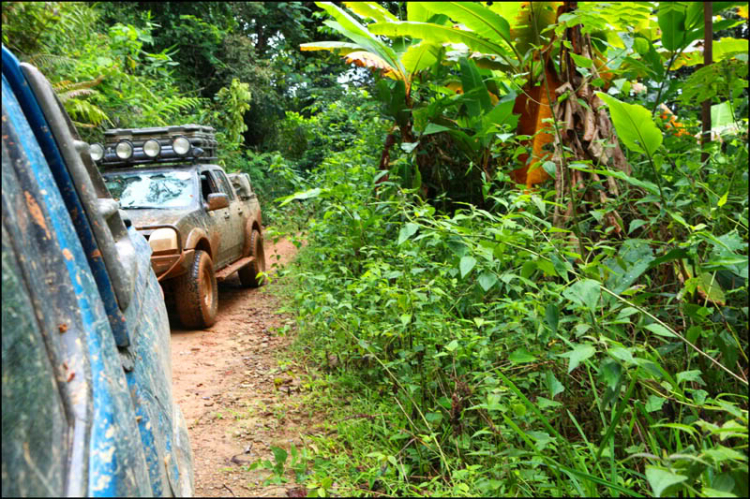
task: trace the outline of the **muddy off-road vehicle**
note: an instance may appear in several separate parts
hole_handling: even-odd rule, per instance
[[[100,167],[107,187],[138,231],[146,237],[153,251],[151,262],[165,293],[165,300],[169,308],[176,311],[179,319],[187,328],[205,328],[214,324],[217,315],[218,299],[217,283],[237,272],[244,288],[260,286],[265,264],[262,231],[261,209],[247,174],[228,175],[216,163],[217,145],[212,127],[192,125],[111,130],[105,131],[105,144],[92,144],[91,155]]]

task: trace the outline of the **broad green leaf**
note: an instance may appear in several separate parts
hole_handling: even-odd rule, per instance
[[[705,383],[701,377],[702,372],[699,370],[690,370],[681,372],[676,375],[676,382],[679,384],[686,381],[695,382],[699,384],[705,386]]]
[[[722,103],[711,106],[711,129],[712,133],[721,135],[726,134],[740,134],[740,128],[738,124],[734,119],[732,106],[728,99]]]
[[[655,124],[649,111],[641,105],[624,103],[613,97],[598,91],[596,95],[608,104],[617,135],[628,148],[636,152],[645,153],[652,156],[662,143],[663,138],[662,134]]]
[[[429,123],[426,127],[422,135],[428,135],[452,130],[451,128],[441,125],[434,123]]]
[[[458,347],[459,346],[458,341],[454,339],[450,343],[445,346],[445,349],[451,352],[455,351]]]
[[[529,363],[538,359],[524,348],[520,348],[515,351],[509,355],[509,360],[514,364],[520,364]]]
[[[407,18],[408,21],[417,22],[427,22],[433,14],[433,13],[424,6],[425,2],[406,2]]]
[[[500,126],[506,123],[515,130],[519,116],[511,114],[514,106],[514,100],[509,100],[498,102],[490,112],[485,114],[482,119],[482,131],[487,132],[495,129],[495,127]]]
[[[700,276],[699,290],[703,291],[711,302],[720,305],[724,305],[726,302],[726,298],[724,293],[718,282],[711,273],[701,273]]]
[[[591,59],[575,54],[572,52],[570,52],[570,55],[573,59],[576,65],[582,67],[586,68],[590,68],[593,66],[593,62]]]
[[[650,413],[660,410],[666,401],[667,400],[663,398],[655,395],[650,395],[645,405],[646,411]]]
[[[436,14],[443,14],[456,21],[464,25],[473,32],[482,37],[495,42],[500,42],[511,43],[510,27],[508,21],[498,14],[490,9],[478,3],[464,2],[417,2],[424,6],[424,8]]]
[[[557,271],[556,273],[553,263],[548,260],[542,259],[536,260],[536,265],[545,275],[554,277],[557,276]]]
[[[704,487],[701,492],[703,497],[734,498],[739,497],[733,493],[708,487]]]
[[[552,400],[558,394],[563,393],[565,389],[563,385],[557,379],[552,371],[546,371],[544,380],[545,385]]]
[[[419,227],[419,225],[412,223],[407,223],[400,229],[397,245],[400,245],[416,233]]]
[[[480,285],[485,292],[489,291],[496,283],[498,279],[493,272],[486,271],[481,273],[478,279]]]
[[[670,471],[652,466],[646,466],[645,475],[656,497],[661,497],[661,494],[669,487],[680,483],[687,480],[687,476],[677,474]]]
[[[296,193],[292,195],[277,199],[276,201],[281,201],[279,206],[281,207],[295,200],[301,200],[314,198],[319,196],[323,192],[327,191],[328,189],[315,188],[305,191]]]
[[[567,357],[569,360],[569,364],[568,373],[572,372],[580,363],[593,356],[597,352],[594,346],[590,344],[579,344],[572,350],[558,355],[561,357]]]
[[[395,23],[376,23],[369,26],[370,33],[395,37],[402,36],[408,36],[438,44],[449,43],[464,43],[471,51],[498,55],[515,67],[518,63],[507,58],[507,50],[501,45],[484,39],[471,32],[456,28],[421,22],[406,21]]]
[[[615,390],[622,377],[623,370],[620,364],[612,360],[605,360],[601,365],[599,374],[601,378],[607,385],[610,389]]]
[[[634,359],[632,354],[631,349],[622,347],[615,347],[608,349],[607,353],[612,357],[616,359],[620,360],[628,364],[634,363]]]
[[[439,49],[437,45],[425,42],[410,46],[402,56],[401,61],[408,74],[412,74],[430,67],[436,63],[438,59]]]
[[[345,6],[357,14],[364,18],[371,19],[377,22],[398,21],[398,19],[386,9],[375,2],[343,2]]]
[[[271,449],[274,456],[275,462],[278,465],[283,465],[287,459],[288,455],[287,451],[285,449],[273,446],[272,445]]]
[[[733,449],[720,445],[711,449],[706,449],[703,453],[703,455],[708,457],[716,463],[721,463],[727,461],[747,462],[747,456]]]
[[[545,320],[548,326],[549,326],[553,333],[557,333],[557,330],[559,322],[559,318],[560,314],[559,309],[557,305],[553,303],[549,303],[545,310]]]
[[[460,59],[461,77],[462,84],[465,95],[471,94],[474,98],[465,102],[470,116],[474,118],[480,117],[480,114],[489,112],[492,108],[492,106],[489,94],[475,63],[464,57]]]
[[[584,279],[576,282],[563,292],[563,296],[576,303],[593,311],[597,306],[600,296],[601,286],[599,282],[591,279]]]
[[[389,65],[397,70],[403,76],[405,71],[394,50],[379,39],[370,31],[345,11],[330,2],[316,2],[317,5],[324,10],[337,21],[334,23],[326,23],[352,40],[368,50],[373,52],[386,61]]]
[[[473,269],[477,262],[476,259],[470,256],[465,256],[460,259],[459,267],[462,279],[464,277]]]
[[[638,219],[636,219],[631,221],[630,226],[628,231],[628,235],[629,235],[635,230],[643,226],[648,224],[648,222],[644,220]]]
[[[653,323],[646,326],[644,328],[662,337],[677,337],[673,333],[666,328],[660,324],[656,323]]]
[[[658,23],[662,33],[662,45],[668,50],[674,52],[683,46],[686,36],[685,24],[686,20],[686,6],[682,4],[670,2],[659,2]]]
[[[749,42],[747,39],[740,39],[725,37],[713,42],[713,56],[714,62],[732,58],[733,57],[740,54],[748,54]]]

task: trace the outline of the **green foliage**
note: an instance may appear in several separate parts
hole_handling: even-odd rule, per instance
[[[636,152],[645,153],[652,156],[662,143],[662,134],[652,119],[650,112],[640,105],[624,103],[609,95],[599,92],[597,95],[608,104],[613,121],[620,139],[628,148]]]
[[[379,149],[348,142],[346,152],[310,145],[313,134],[300,134],[299,151],[322,150],[325,158],[281,204],[307,211],[307,244],[292,275],[301,349],[330,375],[321,385],[333,393],[324,405],[339,436],[315,441],[331,450],[308,460],[302,481],[313,489],[323,476],[340,485],[337,493],[404,495],[699,495],[747,495],[747,379],[748,313],[747,252],[748,248],[747,149],[744,129],[725,125],[747,120],[742,58],[727,63],[737,67],[732,84],[716,83],[710,97],[733,102],[723,110],[723,147],[709,146],[710,160],[703,164],[693,135],[672,133],[650,110],[657,95],[689,94],[685,103],[699,104],[683,78],[670,73],[670,57],[659,50],[680,51],[699,28],[692,8],[679,4],[674,12],[665,7],[658,13],[661,35],[648,21],[653,6],[626,8],[588,7],[566,18],[567,27],[584,21],[595,34],[597,13],[625,33],[622,46],[605,48],[621,81],[599,95],[609,106],[618,138],[626,145],[632,176],[586,160],[572,162],[570,169],[597,175],[598,180],[574,188],[606,191],[610,181],[623,182],[615,195],[592,205],[579,222],[584,254],[568,241],[569,233],[548,221],[557,196],[550,187],[522,193],[486,175],[478,178],[483,200],[441,211],[426,203],[423,189],[410,178],[421,152],[430,160],[420,164],[422,187],[429,167],[436,171],[441,160],[437,151],[481,165],[484,150],[509,163],[518,153],[520,140],[501,125],[511,116],[513,97],[505,77],[483,69],[474,57],[442,54],[413,82],[411,107],[404,103],[405,88],[382,79],[373,95],[401,132],[413,125],[414,138],[391,150],[389,176],[378,169]],[[390,36],[397,48],[402,35],[436,43],[464,40],[471,50],[502,50],[508,59],[515,57],[500,31],[484,37],[429,21],[436,6],[408,4],[409,22],[382,18],[365,29]],[[632,94],[626,82],[646,73],[652,80],[646,94]],[[611,210],[621,214],[627,234],[616,237],[605,221]],[[375,145],[383,143],[382,131],[358,129],[358,135]],[[697,127],[697,107],[684,112],[692,134]],[[289,117],[296,130],[310,125],[299,116]],[[455,175],[449,182],[466,190],[466,177]],[[461,83],[462,95],[450,92],[450,81]],[[449,16],[467,27],[478,20]],[[490,92],[501,99],[488,104]]]
[[[351,386],[341,395],[353,400],[350,410],[341,409],[338,396],[332,403],[340,441],[331,442],[351,449],[353,463],[338,466],[343,470],[359,467],[362,473],[334,472],[333,480],[356,491],[362,485],[387,494],[414,495],[425,489],[441,495],[528,495],[673,494],[680,490],[711,495],[711,489],[743,495],[746,478],[746,387],[681,340],[700,341],[700,349],[714,360],[723,348],[735,353],[718,361],[731,371],[747,345],[746,279],[736,291],[734,305],[719,306],[693,301],[673,287],[678,283],[669,258],[643,260],[650,248],[634,239],[618,245],[610,240],[585,262],[577,262],[556,238],[533,197],[548,196],[493,189],[488,194],[507,210],[502,214],[469,208],[444,216],[399,187],[397,178],[376,185],[377,157],[356,146],[331,156],[313,174],[297,199],[311,206],[307,243],[296,276],[294,299],[304,344],[324,367],[335,353],[337,367],[330,368]],[[735,240],[736,260],[712,260],[719,265],[746,260],[747,230]],[[736,319],[738,344],[724,324],[710,318],[722,314]],[[383,425],[376,419],[348,421],[346,415],[390,413]],[[746,196],[735,197],[742,221],[747,219]],[[716,440],[711,431],[734,431],[732,439]],[[686,330],[674,324],[679,314],[686,314]],[[700,248],[704,244],[691,237],[684,247]],[[651,211],[653,225],[665,219]],[[659,268],[672,275],[662,283]],[[311,474],[321,466],[310,461]]]
[[[247,127],[244,121],[244,114],[250,108],[251,94],[249,90],[249,84],[240,82],[237,78],[233,79],[229,88],[224,87],[216,94],[215,99],[219,108],[218,117],[222,132],[226,134],[228,141],[240,145],[243,141],[242,133],[246,131]]]

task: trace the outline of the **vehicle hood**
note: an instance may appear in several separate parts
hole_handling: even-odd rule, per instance
[[[158,225],[171,225],[176,226],[182,233],[184,229],[182,226],[186,219],[197,212],[198,208],[192,209],[181,209],[177,210],[161,209],[126,209],[122,210],[131,221],[134,227],[147,236],[155,229],[148,229],[140,230],[143,227]]]

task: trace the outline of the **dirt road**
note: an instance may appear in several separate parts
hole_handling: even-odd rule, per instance
[[[271,459],[271,445],[289,449],[291,443],[300,446],[300,430],[309,428],[309,423],[298,410],[294,395],[299,387],[299,380],[290,369],[279,365],[276,354],[289,344],[289,336],[281,336],[278,331],[293,321],[275,313],[279,299],[274,294],[277,284],[273,282],[253,290],[242,289],[236,276],[219,285],[219,321],[205,332],[172,328],[172,361],[174,396],[183,411],[189,430],[194,455],[196,496],[285,496],[296,486],[291,483],[285,485],[264,487],[263,480],[269,473],[264,470],[247,471],[247,466],[259,458]],[[267,266],[283,265],[290,261],[296,252],[296,247],[285,239],[273,245],[266,241]]]

